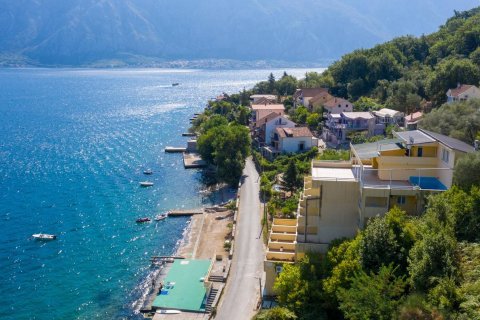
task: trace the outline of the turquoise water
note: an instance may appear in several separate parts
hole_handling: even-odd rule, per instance
[[[267,77],[271,70],[221,71],[140,69],[136,70],[0,69],[0,290],[0,319],[141,319],[138,310],[152,277],[148,259],[153,255],[168,255],[174,252],[188,223],[188,218],[170,218],[158,223],[136,225],[135,218],[142,216],[152,216],[170,209],[199,207],[215,201],[214,196],[204,194],[204,179],[200,170],[184,170],[180,155],[163,153],[164,146],[184,146],[187,138],[180,136],[189,126],[188,119],[196,112],[202,111],[206,101],[222,92],[234,93]],[[48,243],[31,240],[31,234],[40,232],[56,234],[59,239]],[[150,188],[140,188],[138,182],[146,179],[142,172],[150,167],[155,173],[147,178],[156,184]],[[303,75],[305,70],[286,70],[298,76]],[[274,70],[275,75],[280,76],[284,70]],[[171,87],[173,82],[179,82],[181,86]]]

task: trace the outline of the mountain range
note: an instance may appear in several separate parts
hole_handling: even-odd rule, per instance
[[[286,64],[305,63],[317,63],[325,65],[346,53],[359,48],[368,48],[397,36],[406,34],[417,35],[433,32],[454,12],[469,9],[479,4],[478,0],[423,0],[419,1],[401,0],[294,0],[109,0],[0,0],[0,65],[7,66],[37,65],[42,66],[92,66],[157,65],[191,66],[190,61],[214,65],[213,61],[219,61],[228,66],[234,61],[275,61]]]

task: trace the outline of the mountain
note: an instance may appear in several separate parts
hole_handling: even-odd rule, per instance
[[[276,60],[288,62],[324,62],[339,58],[343,54],[359,47],[369,47],[402,34],[418,35],[431,32],[456,10],[465,10],[479,4],[477,0],[424,0],[420,1],[398,0],[371,0],[367,1],[349,0],[211,0],[205,1],[189,0],[28,0],[0,0],[0,60],[5,64],[71,65],[134,64],[152,64],[175,60],[205,60],[220,59],[248,61],[257,60]]]

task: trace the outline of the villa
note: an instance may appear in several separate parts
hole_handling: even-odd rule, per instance
[[[306,127],[277,127],[273,133],[270,145],[266,145],[261,149],[262,155],[269,159],[272,159],[280,154],[305,152],[318,145],[318,139],[314,137],[311,131]]]
[[[380,109],[380,110],[372,112],[375,117],[375,135],[381,135],[385,134],[385,129],[389,126],[399,126],[397,127],[403,126],[404,120],[404,113],[396,110],[385,108]]]
[[[344,237],[354,237],[357,232],[365,227],[369,219],[384,214],[396,205],[411,215],[423,214],[426,205],[425,200],[428,195],[448,190],[452,186],[453,171],[456,161],[467,153],[474,152],[473,147],[461,141],[439,134],[424,130],[394,132],[394,138],[366,144],[350,145],[351,161],[312,161],[312,175],[304,178],[304,189],[299,204],[296,219],[274,219],[270,235],[264,266],[266,274],[266,295],[273,295],[273,285],[275,278],[281,270],[283,263],[291,263],[303,257],[306,252],[326,252],[332,240]]]
[[[465,101],[474,98],[480,99],[480,89],[477,87],[473,85],[457,84],[459,85],[455,88],[449,89],[446,94],[447,96],[447,103],[450,103],[460,101]]]
[[[375,135],[375,117],[369,112],[343,112],[339,114],[333,113],[328,114],[327,120],[323,129],[322,136],[323,140],[331,147],[335,148],[348,142],[349,137],[348,137],[351,132],[359,132],[366,131],[369,137]]]
[[[294,128],[297,124],[284,116],[273,112],[268,115],[262,118],[255,122],[252,129],[253,131],[253,138],[258,146],[270,145],[273,134],[276,128],[282,127],[283,128]]]
[[[329,114],[331,113],[336,114],[340,114],[346,112],[353,112],[353,107],[352,103],[345,99],[341,98],[334,97],[331,99],[326,101],[323,105],[324,110]]]
[[[328,93],[328,89],[326,88],[299,88],[301,89],[297,89],[293,96],[294,104],[295,108],[299,106],[299,105],[308,106],[309,104],[310,99],[311,99],[316,96],[323,93]]]

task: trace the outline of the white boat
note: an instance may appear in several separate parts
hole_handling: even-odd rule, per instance
[[[146,175],[150,175],[154,173],[153,172],[151,169],[147,169],[142,172]]]
[[[140,186],[145,187],[150,187],[154,185],[154,183],[149,181],[142,181],[144,182],[140,182]]]
[[[31,236],[35,239],[40,240],[54,240],[56,239],[56,235],[46,234],[34,234]]]
[[[179,314],[182,312],[179,310],[171,310],[159,309],[161,310],[156,310],[156,313],[161,314]]]
[[[164,214],[160,214],[155,217],[155,221],[160,221],[165,219],[169,216],[168,215],[167,213],[162,213]]]

